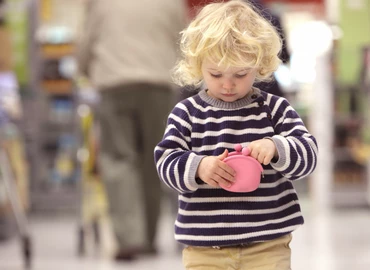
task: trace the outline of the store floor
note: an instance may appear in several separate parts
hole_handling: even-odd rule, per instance
[[[76,218],[69,216],[35,216],[30,221],[30,226],[33,239],[33,270],[57,270],[61,269],[76,270],[84,269],[89,270],[116,270],[120,269],[157,270],[169,269],[173,270],[182,269],[181,256],[178,247],[172,238],[172,217],[164,214],[161,221],[158,239],[159,256],[144,256],[131,263],[115,263],[109,259],[109,255],[114,248],[108,224],[103,227],[103,240],[101,246],[103,251],[95,251],[91,242],[86,256],[82,258],[76,255],[77,245]],[[306,222],[304,226],[294,232],[291,246],[293,251],[292,270],[370,270],[370,208],[364,209],[336,210],[321,214],[314,214],[308,202],[302,204]],[[5,242],[0,242],[0,270],[22,270],[23,265],[18,238],[13,237]]]

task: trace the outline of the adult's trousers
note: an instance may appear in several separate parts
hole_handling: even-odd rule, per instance
[[[101,102],[99,110],[100,126],[100,136],[99,169],[106,188],[112,225],[118,246],[120,250],[139,248],[149,249],[153,248],[156,234],[162,194],[162,185],[158,177],[153,158],[154,148],[163,136],[168,115],[172,107],[173,94],[170,86],[151,84],[128,84],[101,90]]]

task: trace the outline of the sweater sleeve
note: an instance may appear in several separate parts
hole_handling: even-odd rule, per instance
[[[318,148],[316,140],[308,131],[299,115],[289,104],[285,99],[281,99],[276,106],[280,106],[277,110],[276,117],[278,117],[275,127],[275,134],[272,138],[278,150],[279,158],[273,162],[271,164],[274,169],[280,172],[287,178],[291,180],[295,180],[303,178],[312,173],[316,167],[317,161]]]
[[[191,136],[190,136],[192,128],[191,121],[191,117],[186,107],[183,103],[176,104],[176,106],[168,117],[167,126],[163,139],[154,149],[154,155],[157,171],[160,178],[166,185],[180,193],[185,193],[192,192],[198,189],[199,185],[195,177],[197,169],[201,160],[204,156],[197,155],[195,152],[191,151]]]

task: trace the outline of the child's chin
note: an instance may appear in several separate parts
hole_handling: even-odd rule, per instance
[[[238,96],[228,97],[223,96],[219,98],[221,99],[221,100],[225,102],[233,102],[239,99],[236,97]]]

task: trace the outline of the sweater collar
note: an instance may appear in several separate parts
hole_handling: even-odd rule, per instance
[[[205,102],[215,107],[223,109],[238,109],[246,106],[252,103],[260,97],[262,96],[260,89],[253,87],[252,86],[252,91],[242,98],[233,102],[226,102],[212,97],[207,94],[207,89],[201,90],[199,93],[200,98]]]

